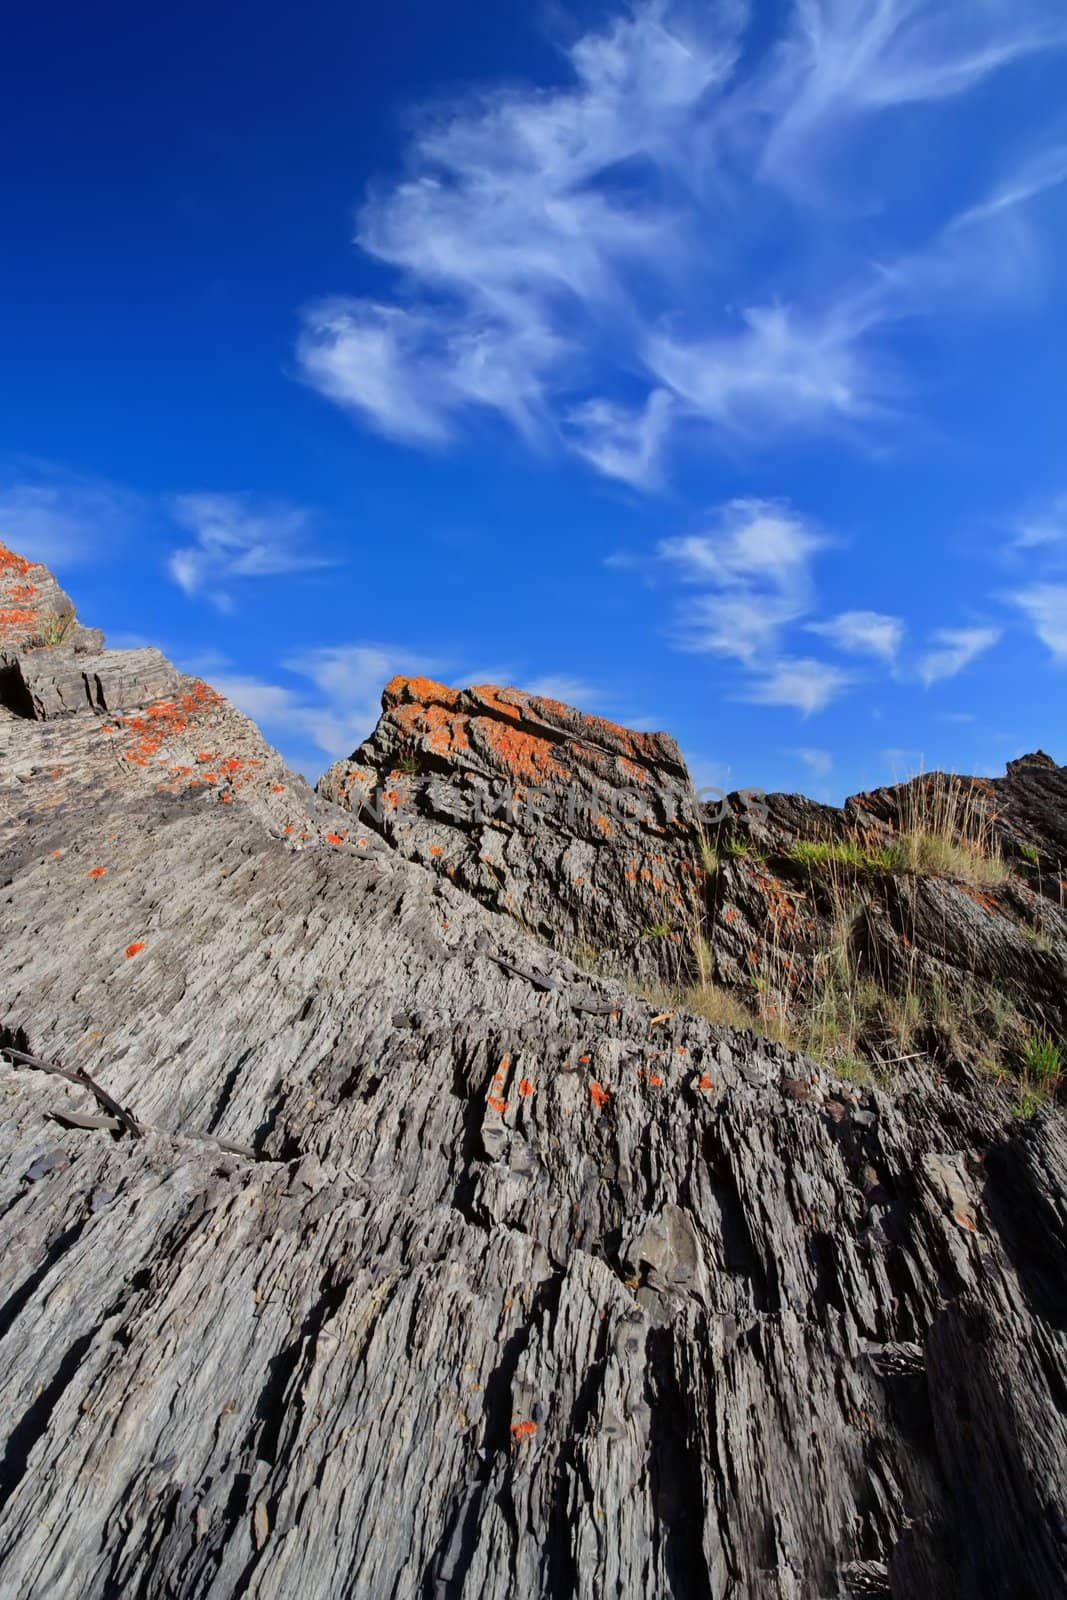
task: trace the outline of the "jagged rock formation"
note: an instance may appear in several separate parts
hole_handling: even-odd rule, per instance
[[[708,939],[718,980],[741,993],[758,984],[788,1011],[809,1001],[831,951],[878,991],[907,998],[936,1017],[919,1042],[921,1052],[943,1060],[960,1044],[989,1048],[998,1029],[1033,1027],[1059,1040],[1067,1035],[1067,770],[1041,754],[1013,762],[1002,779],[970,779],[935,773],[851,799],[839,809],[784,794],[732,800],[732,816],[709,833],[719,861],[709,889]],[[961,833],[983,843],[972,860],[963,849],[931,871],[909,866],[906,847],[917,835],[935,851],[945,848],[945,811],[951,811]],[[874,1019],[866,1041],[875,1057],[888,1052]],[[828,846],[823,857],[804,858],[805,843]]]
[[[373,734],[348,761],[339,762],[320,780],[320,792],[378,830],[398,852],[443,874],[491,908],[508,913],[535,935],[570,953],[607,952],[627,969],[674,977],[687,968],[688,930],[700,921],[703,892],[699,842],[699,809],[681,753],[670,735],[633,732],[548,699],[488,685],[459,691],[423,678],[395,678],[384,691],[382,716]]]
[[[183,678],[164,698],[40,720],[6,690],[0,715],[1,1039],[14,1052],[0,1068],[0,1565],[5,1600],[114,1597],[661,1596],[795,1600],[881,1592],[909,1600],[1046,1599],[1067,1589],[1064,1125],[1058,1110],[1007,1127],[994,1099],[928,1081],[900,1098],[851,1087],[777,1045],[682,1014],[666,1015],[582,969],[293,778],[249,722],[206,686]],[[75,1082],[27,1063],[26,1054],[74,1073]]]

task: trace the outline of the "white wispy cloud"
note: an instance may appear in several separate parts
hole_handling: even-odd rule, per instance
[[[1002,631],[996,627],[972,626],[959,628],[943,628],[934,631],[931,638],[931,647],[918,661],[918,676],[926,687],[959,674],[979,656],[998,642]]]
[[[848,672],[808,657],[794,658],[781,652],[786,631],[811,611],[816,597],[811,563],[830,542],[824,533],[786,504],[764,500],[740,498],[721,507],[707,532],[662,540],[656,550],[659,566],[687,586],[700,589],[678,604],[674,642],[686,652],[732,657],[751,681],[740,697],[758,704],[791,706],[806,715],[827,705],[854,681]]]
[[[83,478],[54,468],[33,478],[0,484],[0,541],[32,560],[61,567],[98,560],[119,550],[136,526],[145,522],[145,509],[136,495],[117,486]]]
[[[551,89],[515,84],[467,95],[425,114],[407,145],[403,176],[377,185],[359,213],[355,240],[364,254],[396,273],[394,292],[375,298],[334,298],[306,308],[298,366],[306,382],[383,433],[410,444],[440,448],[477,415],[502,417],[532,446],[569,448],[600,473],[642,490],[660,487],[674,441],[698,429],[761,441],[775,430],[855,431],[897,416],[908,382],[890,358],[884,337],[901,317],[944,317],[982,300],[1027,291],[1034,250],[1021,210],[1067,177],[1067,152],[1021,148],[1005,174],[996,140],[974,154],[977,197],[956,216],[940,216],[925,246],[910,243],[917,173],[900,165],[892,176],[912,180],[905,209],[894,215],[894,193],[864,193],[863,212],[884,217],[875,251],[852,225],[848,185],[835,191],[834,172],[850,160],[859,130],[882,129],[901,108],[944,109],[1017,61],[1064,44],[1067,25],[1052,0],[875,0],[790,0],[775,39],[753,53],[748,5],[728,0],[698,9],[679,0],[637,0],[562,52],[569,82]]]
[[[825,146],[859,120],[904,106],[943,101],[963,94],[1019,58],[1062,45],[1067,37],[1063,20],[1050,5],[1019,0],[978,0],[973,4],[947,4],[942,0],[878,0],[866,5],[850,0],[796,0],[784,35],[753,95],[772,124],[762,163],[781,180],[799,181],[799,174]]]
[[[318,748],[332,757],[348,754],[372,730],[380,714],[382,689],[395,675],[439,677],[443,662],[407,647],[377,643],[354,643],[313,649],[287,659],[282,665],[289,671],[307,680],[317,692],[315,699],[305,706],[303,728]]]
[[[897,657],[906,629],[902,619],[886,614],[863,610],[844,612],[824,622],[806,624],[808,630],[828,640],[840,650],[846,653],[872,656],[890,662]]]
[[[680,607],[678,641],[686,650],[727,655],[749,664],[775,648],[783,628],[809,610],[813,599],[811,560],[826,541],[823,535],[787,506],[763,500],[734,500],[719,510],[715,525],[706,533],[674,537],[659,542],[657,558],[685,583],[701,586],[703,592]]]
[[[833,757],[831,752],[825,749],[809,747],[795,748],[792,753],[808,767],[817,777],[824,778],[829,776],[833,768]]]
[[[1025,615],[1039,639],[1045,644],[1057,662],[1067,662],[1067,582],[1037,582],[1013,593],[1009,598]]]
[[[592,709],[604,703],[605,695],[603,690],[583,680],[563,675],[544,675],[523,682],[521,686],[528,694],[557,701],[581,710]]]
[[[203,596],[219,609],[226,610],[233,604],[229,586],[239,580],[311,571],[333,564],[314,549],[311,513],[300,507],[263,503],[244,495],[203,493],[177,496],[172,503],[173,520],[194,535],[194,542],[171,552],[166,568],[173,581],[189,596]]]
[[[785,658],[777,660],[756,675],[754,680],[740,697],[752,703],[793,708],[806,716],[823,709],[854,681],[850,674],[833,665],[810,658]]]
[[[1043,506],[1032,508],[1019,518],[1013,531],[1011,547],[1016,550],[1039,552],[1042,556],[1051,555],[1061,548],[1067,551],[1067,494],[1060,494]]]

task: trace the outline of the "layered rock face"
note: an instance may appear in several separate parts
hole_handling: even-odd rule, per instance
[[[919,1056],[945,1060],[969,1043],[972,1057],[991,1059],[998,1033],[1029,1031],[1067,1039],[1067,770],[1040,753],[1012,763],[1003,779],[974,779],[934,773],[898,786],[852,797],[840,810],[781,793],[749,801],[733,796],[728,821],[707,826],[717,865],[709,880],[707,939],[718,981],[751,997],[757,987],[786,1013],[801,1011],[825,989],[828,962],[845,966],[852,978],[912,1006],[918,1019],[934,1018],[913,1044]],[[875,1060],[890,1056],[891,1044],[873,1016],[860,1042]]]
[[[774,1600],[884,1593],[909,1600],[1045,1599],[1067,1591],[1064,1127],[1060,1111],[1007,1125],[993,1098],[929,1080],[900,1097],[855,1088],[769,1041],[656,1010],[533,938],[456,881],[294,779],[249,723],[206,685],[182,678],[168,695],[42,720],[17,699],[0,712],[0,1039],[11,1051],[0,1071],[0,1568],[7,1597],[369,1597],[652,1596]]]
[[[379,726],[350,760],[337,763],[320,782],[319,792],[374,828],[400,853],[439,872],[495,910],[506,912],[535,936],[588,959],[669,978],[687,970],[694,928],[700,929],[703,900],[699,807],[679,749],[670,735],[634,732],[548,699],[493,685],[458,691],[422,678],[396,678],[386,687]]]

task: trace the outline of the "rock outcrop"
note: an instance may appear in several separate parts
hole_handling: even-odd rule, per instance
[[[910,1009],[917,1034],[910,1048],[942,1062],[968,1055],[993,1067],[1002,1035],[1036,1033],[1067,1040],[1067,769],[1037,757],[1014,762],[1002,779],[972,779],[934,772],[893,788],[854,796],[840,809],[783,794],[731,799],[731,816],[708,831],[717,866],[709,879],[707,939],[716,979],[733,991],[795,1015],[826,998],[828,966],[836,963],[876,1001],[881,994]],[[875,1060],[892,1054],[884,1023],[873,1004],[857,1041]]]
[[[854,1086],[768,1040],[653,1007],[537,940],[459,874],[477,875],[476,840],[434,833],[457,856],[450,876],[418,839],[375,829],[293,777],[248,721],[203,683],[181,678],[161,697],[139,694],[136,668],[105,712],[93,698],[56,720],[14,694],[0,708],[0,1041],[8,1054],[0,1072],[0,1567],[5,1598],[452,1597],[659,1595],[712,1600],[888,1594],[909,1600],[1044,1600],[1067,1591],[1067,1346],[1065,1134],[1060,1110],[1012,1124],[993,1096],[928,1079],[900,1097]],[[545,742],[595,795],[600,765],[624,755],[647,771],[652,819],[686,780],[667,743],[600,739],[586,759],[562,709],[506,701],[499,727]],[[470,770],[488,783],[496,770],[473,732]],[[534,882],[538,858],[527,849],[509,882]],[[484,716],[471,696],[448,715]]]
[[[629,969],[674,978],[687,969],[692,935],[702,920],[703,876],[699,844],[700,809],[680,751],[670,735],[634,732],[549,699],[490,685],[458,691],[424,678],[400,678],[386,686],[379,726],[350,760],[337,763],[322,779],[319,791],[377,830],[400,853],[441,873],[491,908],[507,913],[536,936],[572,953],[605,957]]]

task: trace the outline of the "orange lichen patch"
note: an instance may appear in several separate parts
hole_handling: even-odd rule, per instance
[[[202,781],[211,784],[216,784],[218,781],[218,776],[213,772],[205,772],[202,775]]]
[[[0,543],[0,573],[13,573],[19,576],[24,576],[30,572],[34,564],[13,552],[4,545]]]
[[[0,627],[33,627],[37,621],[37,613],[32,610],[16,608],[0,610]]]
[[[234,799],[234,795],[228,791],[220,794],[219,798],[221,803],[228,804],[232,804]]]
[[[106,875],[108,869],[104,866],[98,866],[88,871],[87,876],[94,879],[99,879]]]
[[[650,1071],[644,1074],[647,1082],[650,1086],[657,1087],[662,1086],[663,1082],[662,1076],[658,1073]]]
[[[461,697],[461,692],[422,675],[411,676],[396,675],[387,684],[383,693],[383,705],[390,706],[396,703],[408,701],[417,701],[425,703],[438,703],[448,706],[457,706]]]
[[[980,890],[970,885],[960,883],[959,888],[978,905],[989,912],[1001,914],[1002,909],[997,901],[989,892]]]
[[[142,940],[131,943],[126,949],[125,954],[126,959],[131,959],[135,957],[145,949],[145,944]]]
[[[327,842],[335,846],[343,845],[345,836],[334,833],[327,833],[326,838]]]
[[[596,1081],[590,1082],[590,1094],[594,1104],[598,1108],[604,1107],[610,1101],[610,1093],[606,1090]]]
[[[221,770],[230,773],[236,772],[240,770],[244,764],[240,758],[233,757],[222,763]]]
[[[197,753],[196,758],[197,762],[202,764],[214,760],[216,755],[215,752],[202,751]]]
[[[396,707],[393,711],[393,720],[411,739],[425,736],[433,753],[447,756],[470,751],[470,745],[467,730],[469,716],[453,709],[451,705],[413,703]]]
[[[728,907],[725,911],[725,921],[732,923],[737,920],[738,913],[735,907]]]
[[[365,838],[361,838],[358,842],[358,846],[362,848],[366,848],[369,841]]]
[[[707,1091],[712,1090],[716,1087],[714,1081],[707,1073],[702,1073],[698,1080],[698,1087],[702,1090]]]
[[[515,776],[537,784],[547,778],[565,778],[566,771],[555,758],[555,746],[551,741],[487,719],[478,724],[482,737],[498,761]]]
[[[518,1093],[524,1098],[529,1098],[534,1094],[535,1090],[534,1084],[528,1078],[524,1077],[520,1081],[518,1087]]]
[[[520,716],[520,709],[502,698],[503,691],[496,685],[486,684],[472,686],[471,693],[476,694],[487,707],[501,716],[513,722],[519,721]],[[524,696],[520,698],[525,705],[526,701]]]
[[[443,854],[443,847],[436,845],[431,845],[429,852],[431,856],[439,856]]]
[[[521,1440],[534,1436],[537,1431],[537,1424],[530,1420],[524,1420],[512,1424],[510,1430],[512,1434],[516,1439]]]
[[[166,740],[185,733],[200,715],[223,703],[222,696],[198,679],[190,691],[175,700],[157,701],[136,715],[115,717],[116,731],[127,736],[126,759],[143,766],[159,752]]]
[[[594,820],[596,825],[605,837],[611,836],[611,826],[606,816],[602,815],[597,815]]]
[[[502,1115],[507,1111],[507,1101],[496,1096],[490,1095],[487,1098],[487,1102],[490,1108]]]
[[[54,860],[62,857],[63,853],[62,849],[58,849],[51,852],[51,856]]]
[[[277,784],[272,786],[271,792],[276,794],[284,792],[286,786],[282,784]]]
[[[288,824],[283,829],[283,833],[287,835],[293,833],[295,830],[295,824]]]
[[[589,1054],[585,1054],[581,1056],[580,1055],[579,1060],[581,1064],[588,1064],[592,1058]]]
[[[30,583],[16,584],[9,586],[6,592],[6,598],[16,605],[22,605],[33,600],[40,592],[38,586]]]

